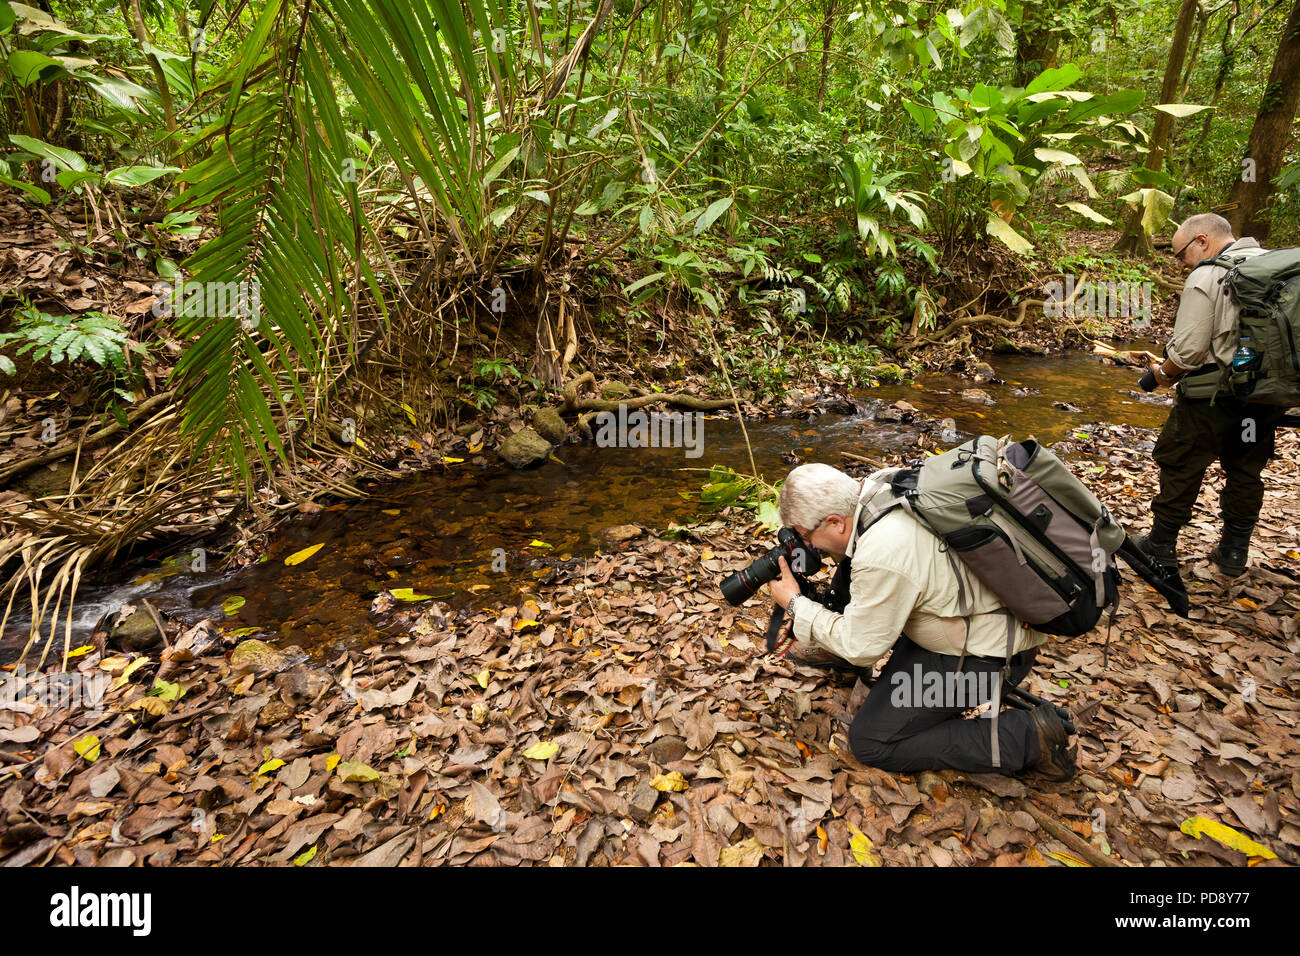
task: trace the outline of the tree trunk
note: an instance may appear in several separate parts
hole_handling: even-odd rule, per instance
[[[821,58],[818,94],[818,108],[819,114],[823,109],[827,80],[829,53],[833,34],[834,17],[836,10],[837,0],[826,0],[825,16],[822,27],[822,54]]]
[[[1159,103],[1164,104],[1175,102],[1179,85],[1182,65],[1186,55],[1192,26],[1198,7],[1198,0],[1182,0],[1181,8],[1176,22],[1170,54],[1166,65]],[[1118,250],[1149,255],[1152,251],[1151,243],[1141,224],[1142,210],[1138,207],[1127,215],[1124,233],[1114,247]],[[1173,117],[1162,111],[1156,111],[1156,118],[1145,168],[1156,171],[1162,170]]]
[[[154,74],[163,108],[165,121],[169,133],[176,132],[176,122],[171,91],[159,58],[151,52],[147,52],[146,58]],[[142,52],[146,52],[151,42],[142,14],[140,0],[131,0],[130,16],[126,17],[126,9],[123,13],[132,27],[139,46]]]
[[[730,11],[724,1],[718,8],[717,13],[718,19],[715,64],[716,74],[714,97],[714,110],[720,113],[725,107],[725,102],[727,63],[727,51]],[[722,154],[723,136],[717,133],[710,144],[710,165],[720,176],[722,173]]]
[[[1016,84],[1023,87],[1045,69],[1053,65],[1059,45],[1059,34],[1050,29],[1058,12],[1048,5],[1036,6],[1026,4],[1019,30],[1016,33]]]
[[[1274,180],[1280,171],[1286,151],[1292,140],[1291,131],[1300,97],[1300,0],[1296,1],[1287,20],[1249,139],[1245,158],[1254,161],[1253,177],[1244,182],[1250,170],[1244,168],[1234,183],[1228,201],[1237,206],[1227,214],[1237,236],[1253,236],[1262,242],[1268,238],[1270,226],[1266,210],[1274,191]]]

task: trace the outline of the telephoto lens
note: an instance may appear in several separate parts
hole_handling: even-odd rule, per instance
[[[1157,381],[1153,371],[1148,370],[1144,376],[1139,380],[1139,386],[1146,392],[1152,392],[1157,386]]]
[[[793,573],[800,577],[815,575],[821,568],[821,556],[817,549],[806,546],[793,528],[783,527],[778,533],[778,543],[767,553],[748,566],[726,577],[719,585],[723,595],[732,606],[739,606],[751,597],[765,584],[780,577],[779,558],[784,557]]]

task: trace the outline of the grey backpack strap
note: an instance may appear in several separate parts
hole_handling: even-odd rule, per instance
[[[992,711],[991,732],[992,736],[991,745],[993,767],[1000,768],[1000,744],[998,730],[1002,686],[1003,682],[1009,679],[1011,658],[1014,654],[1014,650],[1016,627],[1016,617],[1010,611],[1006,611],[1007,625],[1007,641],[1005,661],[1004,666],[1000,673],[1001,679],[996,683],[991,702]]]
[[[1100,543],[1099,534],[1099,529],[1108,516],[1103,514],[1093,525],[1090,532],[1089,542],[1093,563],[1092,567],[1094,579],[1096,605],[1100,608],[1105,606],[1105,562],[1101,570],[1097,568],[1097,556],[1099,551],[1105,553]]]

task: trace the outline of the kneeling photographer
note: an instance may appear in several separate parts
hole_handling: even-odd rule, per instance
[[[779,497],[780,521],[810,549],[815,563],[823,552],[841,562],[835,578],[842,602],[846,576],[847,598],[840,612],[801,594],[800,582],[784,556],[777,559],[781,577],[770,581],[770,595],[792,620],[793,640],[786,656],[803,664],[869,667],[890,652],[890,658],[851,725],[848,739],[853,753],[863,763],[888,771],[905,772],[940,769],[1011,774],[1033,768],[1056,780],[1070,779],[1076,767],[1067,739],[1071,728],[1053,705],[1016,691],[1021,708],[998,712],[1006,687],[1013,688],[1027,675],[1045,635],[1023,625],[985,585],[942,550],[943,541],[902,507],[875,518],[859,537],[859,501],[869,498],[870,481],[890,475],[883,471],[862,482],[826,464],[806,464],[790,471]],[[961,714],[985,702],[993,702],[989,719],[964,719]]]

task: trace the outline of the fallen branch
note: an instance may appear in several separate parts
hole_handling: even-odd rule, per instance
[[[595,386],[595,378],[591,372],[586,372],[566,385],[564,392],[564,412],[617,411],[622,406],[630,410],[653,404],[671,404],[698,410],[715,410],[734,406],[733,399],[703,399],[688,393],[651,393],[616,401],[603,399],[584,399],[578,397],[579,388],[584,385]]]
[[[36,468],[62,459],[76,452],[79,448],[84,449],[93,447],[125,429],[120,423],[115,422],[81,440],[64,445],[38,456],[17,462],[0,471],[0,486]],[[159,407],[174,397],[174,391],[170,390],[153,396],[131,411],[127,419],[127,427],[152,413]]]
[[[963,316],[955,320],[941,330],[915,342],[900,346],[900,351],[910,351],[927,345],[942,344],[951,333],[966,327],[980,325],[992,325],[1008,328],[1017,328],[1023,325],[1027,310],[1030,305],[1042,306],[1046,303],[1042,300],[1025,299],[1020,302],[1017,319],[1013,320],[987,313]]]
[[[1030,814],[1039,825],[1094,867],[1117,867],[1119,863],[1102,853],[1065,825],[1039,808],[1029,800],[1022,798],[1017,802],[1021,809]]]

